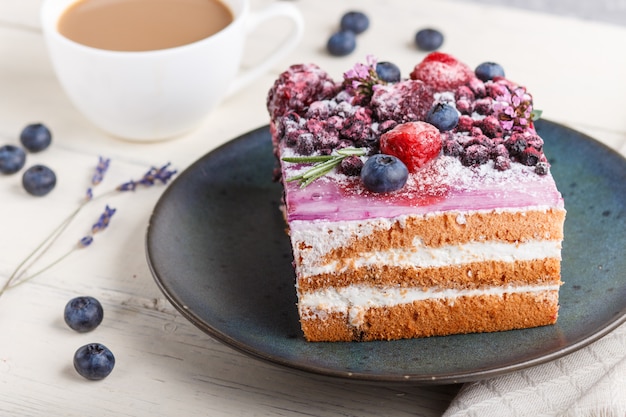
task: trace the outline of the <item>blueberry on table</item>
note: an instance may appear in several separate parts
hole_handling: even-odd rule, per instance
[[[23,167],[25,163],[26,155],[22,148],[12,145],[5,145],[0,148],[0,173],[5,174],[12,174],[17,172]]]
[[[79,374],[85,378],[91,380],[100,380],[108,376],[113,370],[115,363],[115,358],[112,352],[105,346],[99,343],[91,343],[81,347],[75,352],[73,361],[74,367]]]
[[[436,103],[429,111],[427,114],[427,122],[433,125],[443,132],[451,130],[457,126],[460,116],[456,108],[446,103]]]
[[[40,123],[34,123],[26,126],[22,131],[20,135],[20,140],[23,146],[29,151],[34,153],[42,151],[48,147],[52,140],[52,135],[49,129],[44,125]]]
[[[444,39],[443,34],[439,31],[435,29],[429,28],[418,30],[415,36],[415,42],[418,48],[425,51],[434,51],[440,48],[443,43]]]
[[[383,154],[375,154],[366,161],[361,171],[361,180],[366,188],[370,191],[377,193],[384,193],[399,190],[405,185],[408,178],[408,170],[406,166],[401,160],[394,156]]]
[[[64,320],[69,327],[78,332],[88,332],[100,325],[103,319],[103,309],[101,303],[93,297],[87,296],[81,296],[71,299],[66,305],[64,311]]]
[[[401,72],[398,66],[390,62],[383,61],[377,63],[375,70],[378,76],[381,80],[390,83],[400,82],[401,78]]]
[[[369,19],[365,13],[358,11],[349,11],[342,16],[340,22],[340,26],[341,30],[350,31],[356,34],[362,33],[369,28]]]
[[[354,32],[342,30],[333,34],[329,39],[327,43],[327,49],[330,54],[336,56],[345,56],[351,53],[355,50],[356,46],[356,38]]]
[[[493,79],[497,77],[504,77],[505,73],[503,67],[497,63],[491,62],[484,62],[476,67],[475,72],[476,77],[485,82]]]
[[[51,169],[43,165],[34,165],[25,171],[22,178],[22,183],[25,190],[30,194],[34,196],[43,196],[49,193],[56,185],[56,175]]]

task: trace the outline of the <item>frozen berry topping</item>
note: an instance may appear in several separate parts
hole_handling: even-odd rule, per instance
[[[399,79],[400,69],[389,62],[379,63],[371,56],[344,73],[342,80],[334,80],[316,65],[294,65],[280,75],[269,92],[267,104],[271,119],[271,130],[277,155],[282,153],[278,148],[290,148],[289,154],[302,156],[309,162],[334,159],[333,172],[349,177],[359,177],[368,159],[377,154],[395,156],[406,166],[412,176],[440,155],[457,159],[461,165],[472,168],[483,167],[497,171],[508,171],[515,163],[531,167],[539,176],[549,173],[549,164],[543,152],[543,141],[535,132],[533,121],[539,114],[533,107],[532,96],[522,87],[505,78],[500,66],[487,77],[480,71],[476,74],[470,67],[448,54],[434,51],[415,66],[408,79]],[[350,153],[355,149],[359,151],[355,156]]]

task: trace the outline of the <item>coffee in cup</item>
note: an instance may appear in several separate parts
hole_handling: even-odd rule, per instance
[[[233,12],[221,0],[123,0],[80,0],[69,6],[60,17],[57,28],[60,34],[73,41],[94,48],[116,51],[146,51],[172,48],[196,42],[215,34],[230,24],[234,18]]]
[[[179,136],[197,127],[219,101],[248,84],[266,71],[296,46],[302,36],[304,25],[298,9],[291,3],[276,2],[259,11],[250,11],[248,0],[75,0],[44,0],[41,12],[42,27],[51,60],[59,81],[72,102],[93,124],[115,136],[131,140],[154,141]],[[291,32],[280,42],[278,48],[252,69],[241,71],[240,66],[247,36],[262,23],[275,18],[287,18],[292,24]],[[159,35],[147,34],[142,41],[143,25],[156,27]],[[109,33],[129,31],[117,40]],[[75,20],[84,20],[88,26],[75,26]],[[120,21],[129,18],[126,30]],[[189,18],[189,13],[194,14],[194,23]],[[194,11],[183,10],[183,4]],[[157,12],[156,5],[164,9]]]

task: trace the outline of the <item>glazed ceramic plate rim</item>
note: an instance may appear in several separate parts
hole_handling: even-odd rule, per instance
[[[615,313],[606,317],[598,315],[600,322],[588,327],[584,335],[559,345],[530,352],[521,352],[526,356],[501,363],[494,359],[493,364],[480,362],[482,358],[476,359],[480,366],[464,369],[462,364],[448,369],[444,363],[435,371],[423,372],[418,368],[409,366],[402,370],[396,365],[384,368],[385,353],[399,347],[405,356],[414,349],[418,351],[426,345],[432,345],[430,352],[428,360],[435,360],[446,346],[446,341],[454,341],[454,348],[463,352],[463,345],[489,347],[493,339],[514,338],[544,341],[536,335],[548,333],[547,340],[554,338],[550,331],[563,331],[554,326],[489,334],[452,336],[389,342],[339,343],[306,343],[301,334],[294,334],[297,318],[292,276],[284,278],[288,293],[281,289],[279,294],[287,294],[285,301],[277,300],[276,309],[282,311],[291,334],[283,334],[283,328],[274,336],[252,335],[256,330],[263,333],[268,331],[248,322],[246,317],[233,318],[233,322],[239,321],[248,331],[240,334],[225,327],[230,317],[237,316],[238,310],[232,310],[227,318],[221,317],[222,311],[231,308],[230,303],[218,311],[207,311],[213,306],[202,302],[203,295],[208,299],[216,295],[234,298],[238,306],[244,306],[246,295],[242,293],[239,300],[237,291],[231,291],[229,282],[219,282],[214,276],[222,276],[222,271],[217,271],[219,260],[212,261],[207,268],[200,256],[185,257],[184,251],[192,253],[203,250],[194,246],[193,239],[197,239],[203,245],[207,244],[204,235],[220,228],[219,224],[198,232],[187,230],[183,236],[176,236],[177,221],[183,222],[181,215],[187,210],[193,214],[204,213],[206,207],[196,207],[197,194],[202,192],[191,186],[191,182],[208,180],[207,167],[223,170],[214,181],[228,183],[222,193],[227,192],[227,187],[242,187],[262,201],[266,192],[270,194],[275,206],[261,210],[269,213],[274,210],[277,221],[282,222],[278,208],[280,195],[279,188],[271,179],[271,170],[273,159],[268,127],[264,126],[240,136],[203,156],[177,177],[159,199],[151,216],[146,236],[146,253],[148,264],[158,286],[167,298],[181,314],[203,331],[224,343],[250,356],[275,364],[319,375],[371,382],[397,382],[421,384],[435,384],[464,382],[492,377],[547,362],[575,351],[602,337],[626,320],[626,305],[617,305]],[[538,127],[566,137],[568,141],[588,147],[591,151],[609,155],[617,166],[617,171],[621,173],[626,162],[619,154],[591,138],[564,126],[544,120],[539,123]],[[289,247],[287,237],[278,225],[269,226],[270,235],[256,237],[274,241],[282,248]],[[228,164],[230,158],[237,158],[255,166],[240,168],[244,174],[233,173],[230,177],[229,170],[241,170]],[[383,363],[382,368],[370,371],[365,363],[373,352],[377,356],[376,360]],[[269,266],[270,273],[278,264],[281,271],[291,271],[291,259],[283,259]],[[247,160],[246,151],[252,149],[258,151],[258,146],[268,151],[266,158],[263,153],[254,160]],[[226,276],[232,275],[232,285],[236,286],[242,278],[229,271],[234,267],[220,265]],[[217,194],[211,196],[210,207],[231,204]],[[232,209],[247,204],[246,192],[227,197],[244,199]],[[354,365],[352,358],[360,355],[366,358]],[[618,291],[624,291],[624,279],[617,283]],[[543,134],[548,148],[550,134]],[[198,218],[193,221],[206,222],[212,219]],[[254,165],[262,159],[262,170]],[[221,254],[229,259],[229,249]],[[182,277],[192,277],[189,285]],[[565,196],[566,206],[570,218],[567,195]],[[251,233],[249,224],[243,233]],[[276,221],[270,217],[262,223]],[[380,347],[380,343],[386,344],[390,349]],[[410,360],[424,360],[424,357],[413,358]],[[564,320],[562,307],[560,322]],[[283,262],[289,263],[288,268],[284,268]],[[389,359],[395,365],[398,359]],[[260,300],[258,305],[264,305],[265,301]],[[173,259],[179,261],[172,267]],[[575,301],[585,303],[584,298]],[[206,256],[212,256],[210,249]],[[340,361],[347,357],[345,364]],[[566,233],[564,248],[568,238]]]

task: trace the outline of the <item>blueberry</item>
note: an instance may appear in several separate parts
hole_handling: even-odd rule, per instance
[[[26,126],[22,131],[20,135],[20,140],[23,146],[30,152],[39,152],[45,149],[50,145],[52,138],[50,130],[44,125],[40,123],[34,123]]]
[[[108,376],[114,368],[115,362],[115,358],[112,352],[105,346],[99,343],[91,343],[81,347],[75,352],[73,361],[74,367],[79,374],[89,380],[100,380]]]
[[[327,43],[327,49],[330,54],[336,56],[345,56],[351,53],[355,50],[356,46],[356,37],[354,33],[350,31],[343,30],[332,34]]]
[[[35,196],[43,196],[49,193],[56,185],[56,175],[51,169],[43,165],[34,165],[26,170],[23,175],[22,180],[23,186],[28,193]]]
[[[103,310],[102,306],[98,300],[89,296],[82,296],[71,299],[66,305],[64,311],[64,319],[67,325],[74,330],[80,332],[87,332],[96,328],[103,321]]]
[[[343,15],[340,21],[340,26],[341,30],[350,31],[355,34],[359,34],[363,32],[368,29],[369,25],[369,18],[363,12],[355,11],[350,11]]]
[[[5,174],[12,174],[17,172],[23,167],[25,163],[26,155],[24,151],[20,148],[13,145],[5,145],[0,148],[0,173]]]
[[[439,49],[443,43],[444,39],[443,34],[439,31],[435,29],[427,28],[418,31],[415,36],[415,42],[418,48],[425,51],[433,51]]]
[[[401,81],[401,72],[398,66],[390,62],[383,61],[376,64],[376,73],[380,79],[386,82],[393,83]]]
[[[476,67],[475,71],[476,77],[485,82],[493,79],[496,77],[504,77],[505,73],[503,67],[497,63],[491,62],[485,62]]]
[[[382,193],[389,192],[401,189],[405,184],[408,178],[408,170],[406,166],[401,160],[394,156],[383,154],[377,154],[368,158],[361,171],[361,179],[365,187],[369,190],[376,193]]]
[[[427,122],[435,126],[442,132],[452,130],[458,124],[459,118],[459,112],[452,106],[446,103],[436,103],[429,111],[427,115]]]

